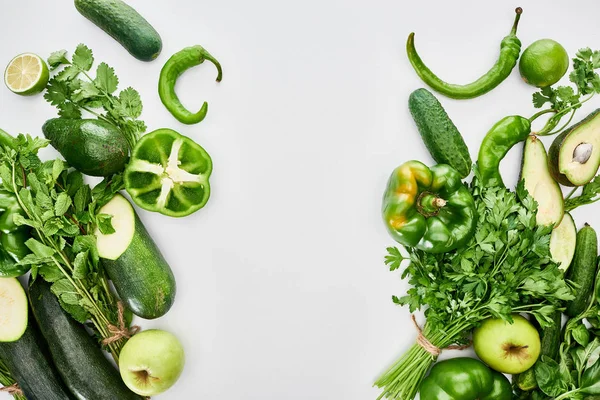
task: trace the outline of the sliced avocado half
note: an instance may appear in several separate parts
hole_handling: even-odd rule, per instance
[[[592,180],[596,174],[600,165],[600,109],[598,109],[580,122],[569,128],[557,136],[550,148],[549,153],[550,170],[555,179],[560,183],[566,186],[580,186],[585,184]]]
[[[575,251],[577,231],[573,218],[568,212],[566,212],[560,224],[553,229],[550,240],[550,251],[552,259],[556,262],[563,271],[566,271],[569,267],[573,258]]]
[[[538,209],[536,217],[536,221],[538,225],[546,226],[548,225],[557,226],[563,218],[564,212],[564,204],[562,192],[558,184],[550,173],[548,167],[548,159],[544,145],[536,136],[530,135],[525,142],[522,162],[521,177],[529,194],[535,199],[538,204]]]

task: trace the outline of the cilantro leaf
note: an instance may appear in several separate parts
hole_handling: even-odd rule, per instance
[[[600,200],[600,175],[598,175],[590,182],[583,186],[583,190],[579,196],[572,198],[566,199],[564,205],[566,211],[571,211],[577,207],[593,203]]]
[[[134,118],[138,118],[141,114],[142,110],[142,104],[141,99],[139,93],[134,89],[130,87],[120,92],[119,99],[118,108],[122,115],[126,117]]]
[[[49,81],[44,97],[51,105],[59,105],[65,103],[70,96],[70,91],[68,85],[63,81],[58,80],[54,78]]]
[[[88,47],[83,44],[79,44],[76,49],[72,57],[73,65],[83,71],[89,71],[94,62],[93,53]]]
[[[104,63],[99,64],[96,73],[96,77],[94,82],[99,89],[111,95],[117,89],[118,83],[118,79],[114,72],[114,69],[103,62]]]
[[[51,70],[53,70],[64,64],[70,64],[69,60],[66,57],[67,51],[65,50],[60,50],[58,51],[52,52],[47,61],[49,65]]]

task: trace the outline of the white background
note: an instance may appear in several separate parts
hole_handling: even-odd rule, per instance
[[[600,48],[597,20],[600,4],[594,0],[573,3],[541,1],[503,2],[458,1],[326,0],[283,1],[279,0],[128,1],[160,31],[164,43],[162,55],[152,63],[138,62],[110,37],[78,14],[71,1],[26,0],[3,2],[0,18],[0,70],[16,54],[33,51],[45,58],[55,49],[73,50],[80,41],[93,48],[97,61],[105,61],[117,70],[121,89],[131,85],[140,91],[144,104],[143,118],[151,130],[170,126],[200,143],[213,157],[212,196],[206,207],[189,218],[175,219],[140,211],[140,215],[175,272],[179,284],[176,303],[168,315],[156,321],[137,321],[145,328],[157,327],[176,333],[186,348],[187,366],[178,384],[159,399],[292,400],[373,400],[380,391],[371,388],[372,381],[414,341],[415,335],[407,310],[392,305],[391,294],[403,294],[407,286],[382,263],[386,246],[392,245],[380,219],[380,201],[388,175],[399,164],[414,157],[432,163],[406,108],[409,93],[422,85],[406,59],[404,45],[408,32],[416,31],[416,45],[425,61],[443,78],[453,82],[468,82],[485,72],[496,59],[500,41],[509,31],[517,4],[525,8],[518,34],[525,46],[542,37],[556,38],[573,55],[578,47]],[[478,99],[460,102],[438,96],[469,145],[474,159],[486,130],[507,114],[533,115],[530,97],[534,89],[521,82],[517,69],[498,89]],[[177,122],[161,104],[156,89],[160,68],[172,53],[192,44],[202,44],[224,65],[223,83],[215,84],[216,71],[208,62],[181,77],[177,90],[186,106],[195,111],[205,99],[210,103],[207,119],[198,125],[185,126]],[[12,133],[25,132],[40,136],[42,123],[57,113],[41,96],[22,98],[1,87],[0,92],[0,127]],[[517,149],[510,153],[502,167],[506,183],[515,184],[521,155]],[[575,212],[577,224],[600,222],[593,206]],[[578,120],[600,104],[599,98],[578,114]],[[48,148],[42,156],[53,157],[57,154]]]

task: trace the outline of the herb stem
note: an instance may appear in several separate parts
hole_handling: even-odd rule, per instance
[[[531,117],[530,116],[529,120],[531,123],[535,121],[538,118],[543,115],[554,112],[555,114],[556,112],[557,111],[551,108],[549,109],[543,110],[536,113]]]
[[[565,198],[565,200],[567,200],[571,198],[574,194],[577,191],[578,187],[576,187],[572,189]]]

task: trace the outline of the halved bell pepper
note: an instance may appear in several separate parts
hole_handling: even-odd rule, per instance
[[[475,203],[467,187],[463,184],[459,173],[448,165],[440,164],[430,168],[418,161],[408,161],[394,170],[388,182],[383,201],[383,217],[388,231],[395,240],[405,246],[417,248],[427,252],[440,253],[449,251],[466,243],[473,235],[477,218]]]
[[[130,160],[125,170],[124,179],[126,189],[136,204],[142,208],[151,211],[174,217],[181,217],[186,216],[202,208],[208,201],[210,194],[209,178],[212,171],[212,160],[206,151],[193,140],[170,129],[159,129],[142,137],[133,149]]]
[[[504,375],[491,370],[479,360],[468,358],[455,358],[437,363],[431,370],[429,375],[423,381],[420,388],[420,400],[511,400],[513,391],[510,383]]]

